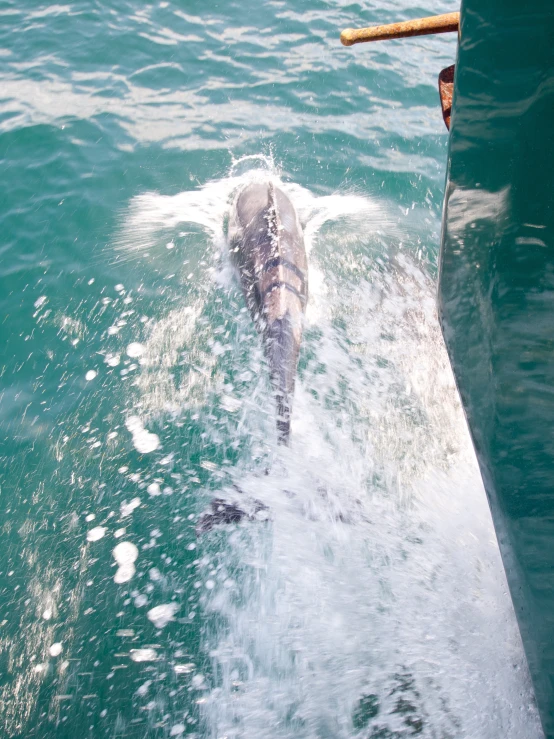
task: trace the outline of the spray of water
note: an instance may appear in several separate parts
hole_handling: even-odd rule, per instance
[[[198,575],[202,583],[203,647],[210,669],[196,678],[201,716],[200,736],[235,739],[443,738],[537,737],[540,732],[529,681],[486,500],[437,323],[432,279],[399,241],[399,234],[384,205],[355,193],[317,197],[304,188],[284,182],[304,224],[309,259],[310,299],[296,394],[290,450],[276,447],[272,402],[260,347],[226,256],[225,223],[233,193],[245,181],[279,174],[268,159],[260,169],[243,160],[234,164],[229,177],[171,198],[149,193],[133,200],[117,245],[122,258],[160,258],[167,238],[178,240],[185,223],[208,234],[199,253],[197,240],[183,242],[183,283],[187,283],[187,304],[177,303],[148,331],[132,410],[143,420],[205,413],[206,431],[199,443],[237,451],[239,457],[218,489],[217,474],[198,509],[214,494],[252,511],[258,500],[268,509],[268,520],[251,520],[205,533],[199,542]]]

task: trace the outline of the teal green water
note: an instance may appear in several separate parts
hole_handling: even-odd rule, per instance
[[[0,515],[0,681],[3,737],[209,737],[258,738],[540,737],[532,691],[484,494],[438,329],[434,286],[447,141],[437,101],[436,75],[455,58],[455,38],[445,37],[346,50],[337,42],[341,28],[453,10],[445,1],[422,7],[388,0],[380,5],[321,2],[138,3],[134,0],[50,5],[7,1],[2,5],[0,119],[1,194]],[[263,355],[226,256],[225,221],[233,191],[261,171],[283,180],[304,222],[310,268],[310,300],[296,392],[292,449],[278,451]],[[194,521],[214,495],[249,505],[257,498],[269,507],[270,520],[220,530],[197,540]]]

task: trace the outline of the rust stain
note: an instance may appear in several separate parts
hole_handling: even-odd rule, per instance
[[[342,45],[349,46],[363,42],[409,37],[431,34],[453,32],[458,31],[460,15],[459,11],[445,14],[396,23],[371,27],[355,29],[346,29],[342,31],[340,38]]]
[[[454,83],[454,79],[455,65],[451,65],[440,72],[438,80],[439,80],[439,91],[443,117],[447,129],[450,129],[451,112]]]

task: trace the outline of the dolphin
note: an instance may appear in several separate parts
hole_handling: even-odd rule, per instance
[[[289,444],[292,403],[303,325],[303,319],[308,298],[307,260],[302,229],[297,213],[289,197],[277,183],[269,179],[244,185],[236,194],[231,210],[228,227],[228,238],[231,258],[238,271],[245,300],[257,330],[261,334],[277,409],[277,431],[279,444]],[[238,523],[245,518],[252,520],[267,518],[267,506],[255,499],[249,513],[235,503],[216,498],[198,520],[196,531],[197,537],[220,525]],[[234,486],[238,492],[243,493],[239,486]]]
[[[308,298],[307,260],[302,229],[297,213],[290,199],[278,183],[269,179],[265,181],[250,183],[241,188],[235,197],[229,219],[228,234],[231,258],[238,270],[245,300],[257,330],[261,334],[277,409],[277,430],[279,444],[289,445],[293,393],[303,327],[303,319]]]

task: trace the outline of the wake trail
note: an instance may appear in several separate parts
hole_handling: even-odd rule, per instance
[[[172,197],[151,193],[132,200],[116,244],[124,258],[163,253],[163,245],[188,223],[206,232],[201,243],[208,266],[195,272],[196,288],[158,320],[146,338],[135,400],[143,419],[202,418],[204,443],[239,454],[219,488],[216,475],[197,510],[214,496],[238,505],[259,500],[270,512],[267,520],[217,528],[199,539],[198,578],[211,584],[199,597],[205,620],[202,647],[211,668],[198,704],[203,724],[201,736],[252,739],[451,737],[532,739],[540,732],[529,679],[487,503],[438,324],[433,283],[424,266],[411,255],[409,238],[396,224],[387,205],[357,193],[316,196],[307,189],[284,181],[269,160],[255,170],[251,161],[234,163],[229,177]],[[247,182],[268,177],[268,171],[290,196],[302,220],[309,259],[310,296],[295,398],[291,449],[277,448],[267,374],[259,341],[252,327],[226,253],[226,222],[233,193]],[[189,271],[198,242],[183,239],[182,255]],[[176,371],[184,361],[188,369],[177,379]]]

